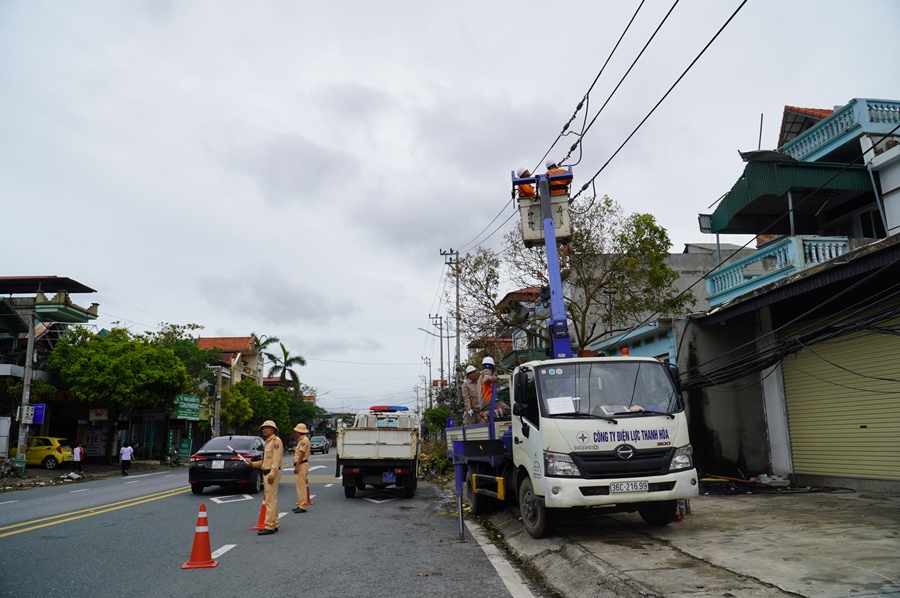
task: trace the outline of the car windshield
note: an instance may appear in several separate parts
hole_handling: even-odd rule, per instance
[[[319,436],[315,436],[311,438],[311,442],[318,443],[326,442],[326,441],[325,437]]]
[[[535,368],[543,413],[550,417],[595,416],[602,417],[632,413],[647,412],[672,413],[681,409],[681,402],[664,363],[649,361],[608,361],[604,362],[551,364]]]
[[[229,451],[229,446],[237,450],[249,450],[252,446],[252,438],[241,438],[224,436],[214,438],[209,441],[202,447],[201,451]]]

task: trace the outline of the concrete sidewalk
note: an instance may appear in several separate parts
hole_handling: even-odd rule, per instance
[[[489,517],[489,524],[503,537],[512,551],[534,564],[549,585],[566,597],[679,596],[704,597],[807,596],[821,598],[856,596],[900,596],[900,497],[840,490],[816,492],[786,489],[778,492],[726,495],[706,495],[692,501],[693,514],[662,529],[645,525],[637,514],[580,515],[559,524],[550,538],[535,540],[525,532],[515,509],[506,509]]]

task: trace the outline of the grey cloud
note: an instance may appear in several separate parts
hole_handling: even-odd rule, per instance
[[[314,102],[322,112],[329,114],[345,121],[369,122],[381,116],[386,112],[399,107],[398,101],[392,96],[382,91],[353,82],[343,82],[329,85],[315,92],[312,97]]]
[[[309,140],[299,134],[283,134],[256,145],[241,147],[231,151],[226,160],[228,164],[255,179],[267,201],[276,205],[306,203],[318,192],[327,189],[331,191],[343,181],[352,176],[358,171],[358,163],[349,154],[336,151]]]
[[[271,323],[273,330],[278,327],[286,328],[297,322],[303,322],[323,327],[334,319],[360,312],[359,305],[349,301],[340,300],[294,280],[267,273],[255,273],[248,276],[237,276],[233,277],[215,276],[202,277],[199,282],[200,293],[215,307],[233,315],[246,319],[251,318],[267,324]]]

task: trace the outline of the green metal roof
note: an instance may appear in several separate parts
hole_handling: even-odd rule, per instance
[[[28,325],[20,316],[14,307],[7,299],[0,297],[0,332],[12,333],[13,334],[24,333],[28,331]]]
[[[754,234],[762,233],[783,234],[789,231],[789,220],[787,216],[787,195],[791,190],[795,214],[796,234],[816,234],[815,216],[823,208],[835,207],[841,202],[873,191],[865,166],[823,163],[810,163],[787,161],[750,161],[745,167],[744,172],[720,203],[711,217],[711,233]]]

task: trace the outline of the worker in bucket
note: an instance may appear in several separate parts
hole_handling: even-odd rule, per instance
[[[479,417],[484,422],[489,421],[491,401],[494,391],[494,386],[500,378],[495,371],[495,363],[493,357],[485,356],[482,362],[482,371],[479,377],[479,383],[481,387],[482,401]]]
[[[550,195],[552,196],[568,194],[569,181],[552,181],[550,184]],[[547,176],[553,175],[568,174],[568,169],[559,167],[555,160],[550,159],[546,161],[545,165],[547,169]]]
[[[534,198],[535,194],[534,185],[527,183],[522,183],[518,185],[518,198]],[[530,171],[526,168],[523,167],[516,170],[516,178],[524,178],[531,177]]]

